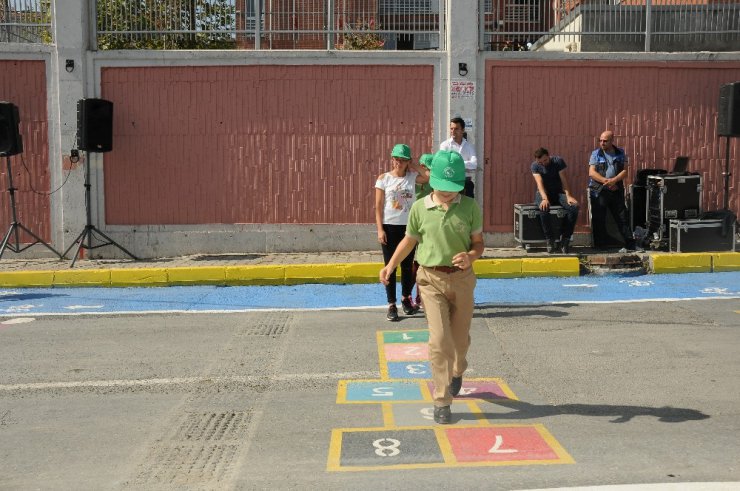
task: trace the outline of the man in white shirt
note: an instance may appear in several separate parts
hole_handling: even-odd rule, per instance
[[[462,155],[465,166],[465,172],[466,176],[463,194],[474,199],[474,184],[475,176],[478,166],[475,148],[464,137],[465,123],[463,119],[459,117],[455,117],[450,120],[450,133],[451,137],[441,143],[439,149],[446,151],[455,151]]]

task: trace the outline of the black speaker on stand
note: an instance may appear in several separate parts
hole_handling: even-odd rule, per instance
[[[14,104],[6,102],[0,102],[0,156],[6,157],[9,196],[12,221],[9,228],[0,244],[0,259],[7,248],[17,254],[36,244],[42,244],[62,260],[63,256],[24,225],[18,221],[17,216],[15,196],[15,188],[13,184],[10,156],[23,153],[22,137],[19,131],[20,118],[18,108]],[[21,247],[19,230],[23,230],[35,240],[31,243]],[[14,237],[14,244],[10,241]]]
[[[730,138],[740,136],[740,82],[734,82],[720,87],[717,130],[719,136],[724,136],[726,140],[725,153],[725,170],[723,174],[724,180],[724,210],[729,212],[729,186],[731,174],[730,169]]]
[[[91,250],[109,245],[115,246],[134,260],[138,260],[138,258],[93,225],[91,217],[91,194],[89,154],[107,152],[112,150],[112,131],[113,103],[103,99],[95,99],[90,98],[79,100],[77,104],[77,133],[78,149],[86,151],[85,166],[85,179],[84,183],[85,191],[86,226],[65,252],[64,257],[77,244],[77,248],[71,263],[70,268],[74,266],[81,249]],[[93,246],[92,238],[97,235],[97,240],[102,242]]]

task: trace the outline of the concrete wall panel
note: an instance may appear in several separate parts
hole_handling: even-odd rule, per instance
[[[487,164],[485,168],[485,232],[513,232],[513,204],[532,202],[535,188],[529,169],[534,149],[542,145],[553,155],[561,155],[568,164],[567,174],[571,189],[585,210],[589,154],[596,147],[599,133],[606,129],[614,130],[616,144],[625,148],[631,160],[629,184],[639,168],[671,168],[673,160],[678,154],[691,156],[690,170],[704,175],[703,209],[719,209],[723,206],[724,186],[725,139],[716,136],[719,86],[740,79],[740,62],[650,62],[573,60],[561,62],[488,60],[486,64],[484,157]],[[740,210],[740,173],[735,169],[730,186],[730,209]],[[739,145],[737,139],[731,139],[731,160],[736,164]],[[585,230],[586,212],[581,214],[579,231]]]
[[[46,77],[45,61],[33,60],[0,60],[0,101],[13,103],[18,107],[20,118],[19,129],[23,139],[24,152],[10,157],[11,168],[16,200],[18,221],[27,227],[46,241],[50,241],[50,182]],[[9,201],[6,157],[0,157],[0,225],[4,234],[12,220]],[[24,243],[34,242],[32,238],[25,233],[20,233],[20,241]],[[15,243],[14,236],[10,242]]]
[[[270,224],[373,223],[373,192],[376,176],[389,167],[389,151],[395,142],[409,143],[415,157],[431,149],[434,125],[434,69],[432,65],[314,66],[264,65],[254,66],[148,67],[109,67],[101,70],[101,96],[114,102],[114,150],[104,155],[105,220],[108,225],[237,224]]]

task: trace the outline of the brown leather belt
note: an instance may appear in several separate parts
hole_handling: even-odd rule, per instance
[[[449,274],[459,272],[463,270],[455,266],[424,266],[425,268]]]

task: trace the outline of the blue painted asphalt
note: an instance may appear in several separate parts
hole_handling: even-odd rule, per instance
[[[0,289],[0,317],[62,314],[165,312],[235,312],[264,309],[335,309],[380,307],[385,304],[384,288],[379,284],[351,285],[333,285],[311,284],[290,286],[215,287],[211,286],[128,288],[86,288]],[[550,277],[507,279],[479,279],[476,291],[476,303],[480,305],[504,305],[639,301],[717,298],[740,298],[740,272],[717,273],[669,274],[634,276],[605,275],[561,278]]]

